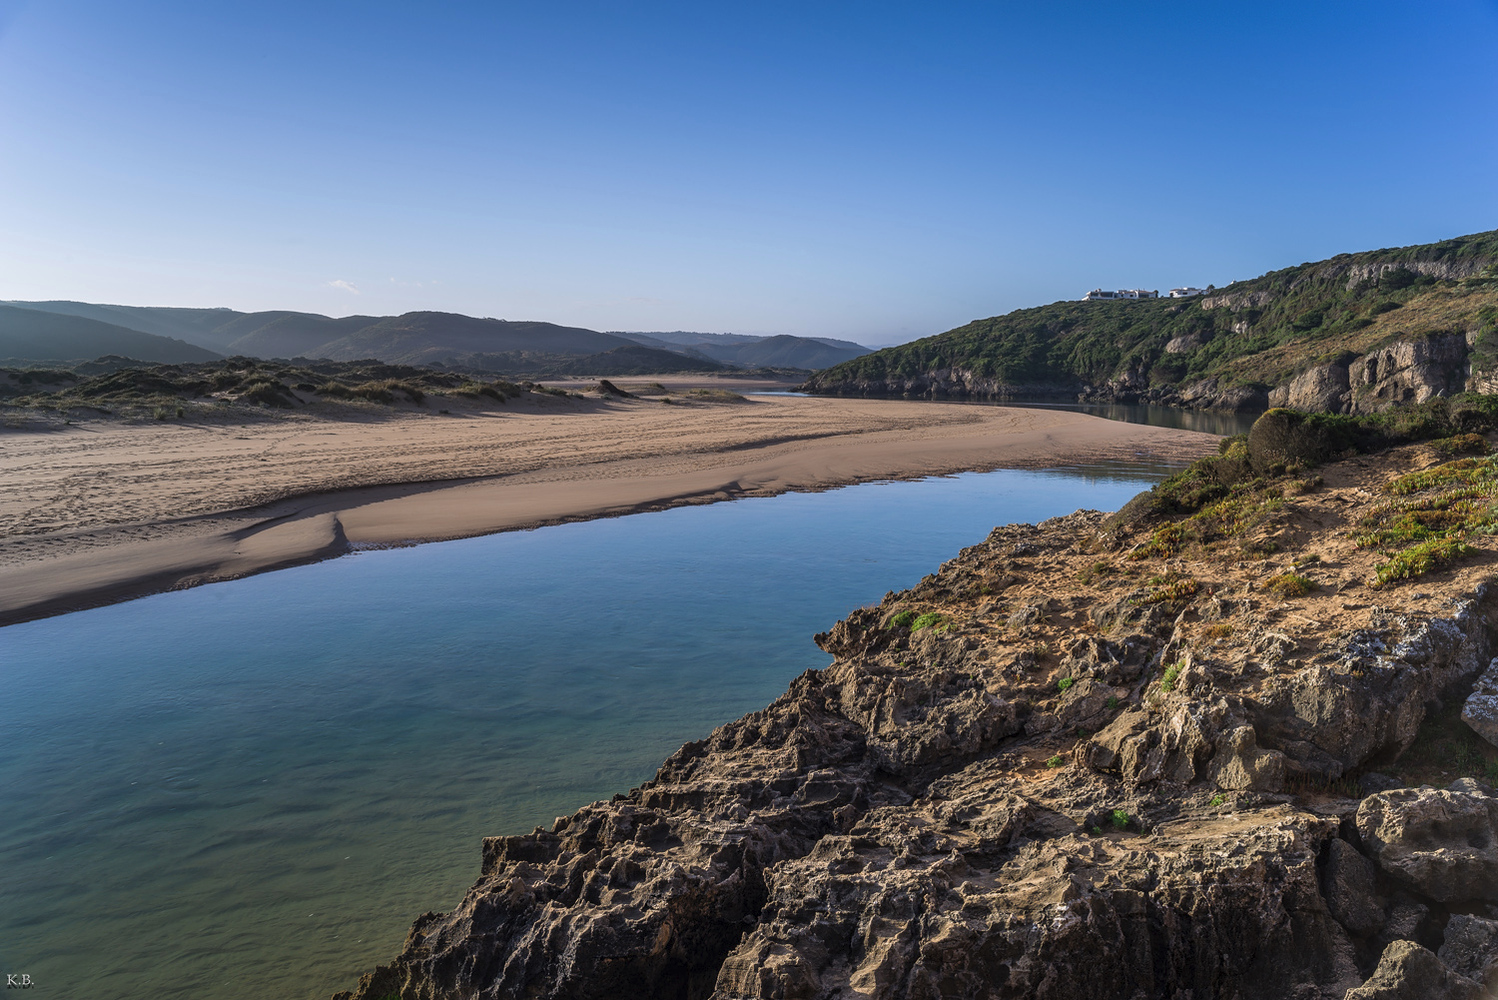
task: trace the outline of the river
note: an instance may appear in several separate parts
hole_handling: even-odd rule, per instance
[[[1140,464],[1044,471],[1001,471],[730,502],[400,549],[360,552],[337,560],[0,629],[0,700],[9,710],[1,735],[0,972],[31,976],[35,998],[322,998],[395,953],[416,914],[453,905],[477,876],[481,836],[520,832],[642,782],[679,745],[774,699],[798,673],[830,662],[810,640],[852,609],[908,586],[1000,523],[1038,520],[1082,507],[1114,509],[1171,470]]]

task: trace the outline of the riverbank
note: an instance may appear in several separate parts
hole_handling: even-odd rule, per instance
[[[856,611],[816,640],[835,662],[800,675],[777,701],[680,748],[649,781],[523,835],[485,839],[482,876],[450,912],[418,917],[400,955],[337,1000],[484,995],[736,999],[789,996],[1134,998],[1190,995],[1348,1000],[1425,995],[1476,1000],[1498,986],[1492,902],[1498,878],[1498,724],[1498,605],[1490,583],[1498,551],[1485,529],[1498,488],[1498,459],[1484,458],[1493,443],[1474,434],[1391,449],[1309,470],[1242,447],[1109,517],[1093,512],[998,528],[910,589]]]
[[[1147,456],[1165,463],[1186,461],[1214,449],[1216,438],[1187,431],[1120,423],[1064,411],[948,406],[930,403],[785,397],[655,400],[532,395],[508,405],[450,404],[450,413],[419,407],[269,413],[255,420],[118,422],[101,421],[0,430],[0,625],[332,557],[358,546],[403,545],[703,502],[1003,467],[1035,468]]]

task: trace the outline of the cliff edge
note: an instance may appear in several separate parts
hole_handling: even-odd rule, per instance
[[[1309,467],[1282,417],[1278,434],[1260,430],[1111,516],[1085,511],[1039,524],[1002,526],[913,587],[853,613],[816,639],[834,662],[797,678],[778,701],[678,750],[646,784],[524,835],[486,839],[480,879],[452,911],[418,918],[400,955],[337,1000],[472,998],[1120,998],[1479,998],[1498,982],[1498,746],[1498,683],[1498,593],[1492,586],[1498,465],[1483,434],[1459,434]]]

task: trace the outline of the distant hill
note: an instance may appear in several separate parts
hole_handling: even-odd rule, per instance
[[[1248,410],[1274,404],[1354,413],[1465,389],[1498,389],[1498,230],[1425,245],[1346,254],[1277,271],[1193,298],[1126,301],[1064,301],[976,321],[944,333],[865,355],[818,372],[804,384],[810,392],[841,395],[994,398],[1046,395]]]
[[[12,305],[0,305],[0,360],[41,362],[80,361],[111,354],[123,355],[143,361],[162,363],[181,363],[215,360],[219,354],[177,339],[151,334],[86,317],[24,308]]]
[[[381,320],[318,348],[317,354],[336,360],[375,357],[394,363],[449,362],[469,354],[517,351],[577,355],[595,354],[633,345],[625,339],[584,329],[565,327],[543,322],[516,322],[493,319],[477,319],[456,314],[432,312],[418,312]]]
[[[852,342],[827,338],[811,338],[782,335],[767,337],[737,334],[721,334],[678,331],[640,333],[615,331],[613,335],[634,340],[645,345],[685,351],[729,364],[750,367],[785,367],[817,370],[870,353],[870,349]]]
[[[220,336],[215,332],[233,318],[245,315],[226,308],[143,307],[85,303],[73,301],[46,301],[42,302],[13,302],[9,304],[35,310],[82,317],[137,331],[180,340],[222,353],[236,334]]]
[[[238,312],[233,310],[103,305],[69,301],[11,303],[16,307],[68,318],[83,331],[87,322],[100,322],[141,333],[173,337],[221,354],[266,358],[376,359],[395,364],[433,364],[522,373],[542,371],[575,372],[578,359],[595,358],[607,367],[596,374],[639,374],[637,362],[654,357],[658,363],[655,372],[717,370],[725,366],[817,369],[869,351],[859,345],[833,339],[690,333],[633,334],[607,333],[537,321],[483,319],[443,312],[414,312],[395,317],[351,316],[338,318],[293,311]],[[125,346],[113,344],[95,354],[138,356]],[[654,355],[610,354],[637,345],[659,352]]]

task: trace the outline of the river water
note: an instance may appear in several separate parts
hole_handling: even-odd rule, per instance
[[[1049,471],[1001,471],[746,500],[381,551],[0,629],[0,703],[8,708],[0,739],[0,973],[31,976],[31,997],[226,1000],[323,998],[395,953],[416,914],[454,905],[478,874],[480,837],[522,831],[642,782],[677,746],[774,699],[799,672],[829,663],[809,638],[853,609],[908,586],[1000,523],[1031,522],[1084,507],[1113,510],[1172,470],[1138,463]]]

